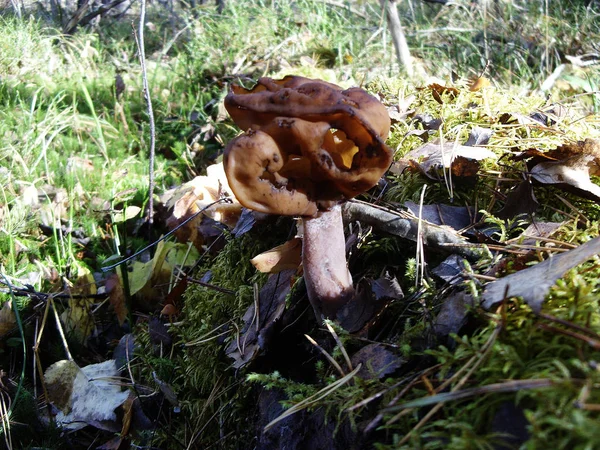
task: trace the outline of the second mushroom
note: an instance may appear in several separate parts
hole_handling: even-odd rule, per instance
[[[309,299],[318,317],[335,318],[337,313],[355,294],[352,279],[346,264],[345,242],[340,204],[373,187],[391,164],[392,152],[385,143],[390,127],[390,120],[385,107],[375,98],[360,88],[343,89],[333,84],[322,81],[293,76],[289,76],[279,80],[262,77],[254,88],[248,89],[234,85],[225,100],[225,106],[235,123],[246,132],[230,142],[224,153],[225,171],[232,191],[243,206],[264,213],[297,216],[302,218],[303,228],[302,264]]]

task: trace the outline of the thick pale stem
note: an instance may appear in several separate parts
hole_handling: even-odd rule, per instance
[[[343,224],[340,205],[338,205],[315,217],[303,219],[303,240],[302,259],[305,282],[310,301],[319,319],[321,314],[328,318],[335,318],[336,314],[354,295],[354,290],[350,273],[347,268]]]

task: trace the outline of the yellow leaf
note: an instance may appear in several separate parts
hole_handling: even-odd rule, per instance
[[[253,258],[251,262],[260,272],[267,273],[277,273],[283,270],[296,268],[300,265],[301,259],[301,239],[295,238],[287,242],[268,251],[262,253]]]

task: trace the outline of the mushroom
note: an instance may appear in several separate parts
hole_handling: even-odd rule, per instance
[[[225,171],[232,191],[243,206],[264,213],[300,216],[303,224],[302,262],[309,299],[318,317],[335,318],[337,313],[355,294],[345,255],[345,242],[340,204],[373,187],[391,164],[392,153],[385,143],[390,127],[390,119],[384,106],[375,98],[360,88],[343,89],[331,83],[295,76],[288,76],[280,80],[261,78],[253,89],[248,89],[235,85],[225,99],[225,106],[235,123],[246,131],[229,143],[224,152]]]

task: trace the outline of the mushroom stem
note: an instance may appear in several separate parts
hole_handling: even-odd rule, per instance
[[[321,315],[334,319],[337,313],[355,294],[352,278],[347,267],[345,245],[341,207],[337,205],[328,210],[314,217],[303,217],[303,236],[302,259],[305,283],[310,301],[315,311],[318,320],[322,319]]]

